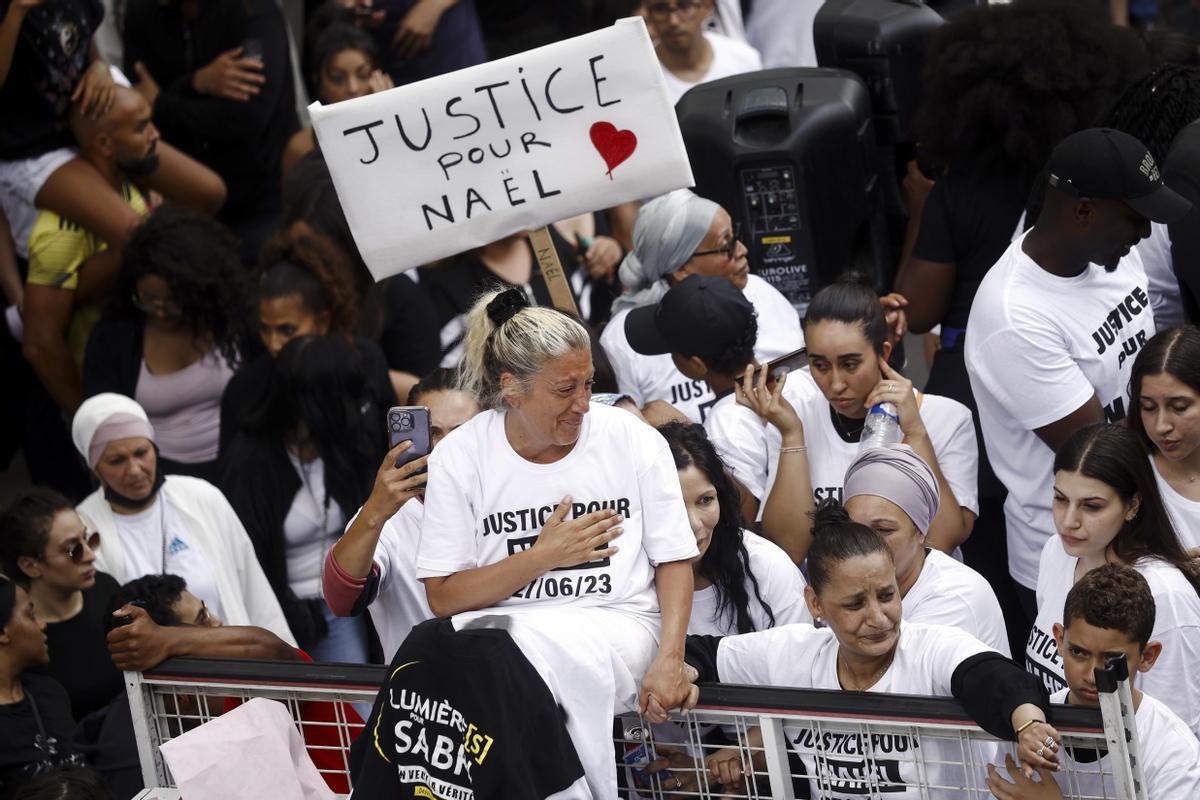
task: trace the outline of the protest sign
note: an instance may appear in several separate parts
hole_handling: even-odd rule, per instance
[[[641,18],[629,18],[600,31],[402,87],[327,106],[316,103],[309,108],[315,131],[361,255],[377,280],[410,268],[562,219],[694,184],[679,128],[650,39]]]

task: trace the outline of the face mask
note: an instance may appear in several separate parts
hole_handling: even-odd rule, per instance
[[[110,504],[114,503],[127,508],[138,509],[148,505],[155,497],[165,482],[165,476],[161,469],[156,468],[156,474],[154,483],[148,495],[141,499],[132,499],[123,495],[106,485],[102,488],[104,497]]]

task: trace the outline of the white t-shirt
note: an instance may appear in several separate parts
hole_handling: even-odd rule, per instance
[[[1033,431],[1066,417],[1097,395],[1109,421],[1123,419],[1129,408],[1128,384],[1135,355],[1156,331],[1141,258],[1134,248],[1111,273],[1094,264],[1075,278],[1058,277],[1044,270],[1022,251],[1024,236],[1014,241],[985,276],[973,302],[966,335],[965,356],[989,459],[1008,492],[1005,508],[1010,573],[1022,586],[1036,587],[1039,553],[1055,529],[1051,512],[1053,452]]]
[[[1162,697],[1170,697],[1175,711],[1194,732],[1200,731],[1200,686],[1195,679],[1196,664],[1200,662],[1200,597],[1178,568],[1157,559],[1143,559],[1132,566],[1147,580],[1155,601],[1155,623],[1150,639],[1163,643],[1162,651],[1152,670],[1135,675],[1135,685],[1144,691]],[[1048,692],[1054,692],[1067,687],[1061,659],[1053,635],[1053,625],[1062,623],[1066,596],[1075,582],[1074,575],[1078,559],[1067,554],[1056,535],[1045,543],[1041,559],[1037,592],[1038,612],[1026,647],[1026,668],[1042,680]]]
[[[1166,704],[1144,692],[1134,718],[1137,731],[1147,798],[1200,798],[1200,744],[1186,725]],[[1119,797],[1118,791],[1112,780],[1112,768],[1106,753],[1095,761],[1095,751],[1080,749],[1080,760],[1076,760],[1071,748],[1064,748],[1060,755],[1064,770],[1055,777],[1067,797]],[[1069,690],[1065,688],[1052,694],[1050,699],[1053,704],[1066,704]],[[1092,754],[1092,759],[1083,760],[1086,753]]]
[[[799,622],[813,623],[804,601],[804,588],[806,583],[802,574],[786,553],[774,543],[751,531],[743,531],[742,536],[749,558],[749,570],[757,582],[758,592],[756,596],[753,583],[747,575],[745,586],[749,601],[749,614],[757,631]],[[737,633],[736,619],[731,609],[721,617],[717,615],[717,593],[714,586],[694,591],[691,615],[688,627],[688,634],[724,636]],[[759,594],[771,608],[774,618],[773,626],[758,599]]]
[[[213,569],[205,557],[201,548],[176,510],[160,491],[152,506],[131,515],[113,514],[124,549],[124,578],[128,581],[148,575],[173,574],[183,578],[189,592],[204,602],[208,609],[219,618],[225,618]]]
[[[1148,283],[1148,291],[1157,329],[1163,330],[1187,323],[1178,279],[1174,271],[1168,225],[1159,223],[1152,223],[1151,235],[1137,244],[1136,248],[1142,260]]]
[[[696,85],[735,75],[762,69],[762,62],[758,52],[748,44],[711,31],[704,31],[703,35],[711,46],[713,55],[709,70],[700,80],[693,82],[682,80],[663,65],[662,70],[671,104],[675,105],[685,92]]]
[[[301,479],[301,487],[294,497],[283,524],[288,585],[299,599],[321,597],[321,571],[327,552],[343,531],[346,524],[346,517],[337,501],[330,497],[327,508],[323,459],[318,458],[304,464],[290,450],[287,457]]]
[[[694,422],[702,423],[715,398],[705,381],[689,379],[677,370],[670,355],[646,356],[636,353],[627,342],[624,326],[628,309],[615,314],[602,333],[600,341],[613,368],[621,392],[630,396],[639,407],[655,400],[667,401]],[[803,347],[804,341],[797,311],[781,293],[761,277],[751,274],[742,292],[755,308],[758,328],[755,355],[759,362],[766,362]]]
[[[795,408],[803,424],[814,502],[818,503],[828,496],[842,500],[845,472],[857,456],[859,443],[845,441],[839,433],[831,416],[831,406],[812,380],[794,380],[791,375],[783,391]],[[978,514],[977,472],[978,468],[978,446],[971,412],[966,406],[949,398],[927,394],[922,396],[920,411],[941,471],[961,507]],[[777,474],[782,437],[773,425],[766,425],[769,471],[765,497],[769,495]]]
[[[1185,549],[1200,547],[1200,501],[1190,500],[1181,494],[1161,475],[1154,457],[1150,455],[1150,461],[1164,505],[1170,517],[1179,540]]]
[[[414,626],[434,616],[428,605],[425,586],[416,579],[416,562],[425,507],[418,498],[408,500],[383,526],[374,556],[374,562],[379,570],[378,594],[368,610],[379,637],[386,658],[391,658]]]
[[[946,786],[963,785],[962,751],[959,742],[929,738],[917,741],[907,732],[841,735],[842,727],[827,723],[823,726],[823,742],[818,742],[812,727],[785,724],[785,734],[806,767],[813,796],[833,800],[856,800],[867,795],[903,799],[921,797],[958,798],[962,792],[930,790],[928,796],[915,788],[886,787],[880,784],[903,782],[912,786],[919,781],[917,754],[924,760],[926,783]],[[718,647],[717,668],[721,682],[728,683],[834,690],[842,689],[837,673],[837,654],[839,646],[831,629],[799,624],[722,639]],[[869,692],[950,697],[953,672],[964,660],[991,649],[958,628],[904,621],[893,662]],[[979,774],[968,777],[971,785],[982,786],[986,777],[983,764],[995,761],[996,745],[979,742]],[[824,744],[825,757],[816,758],[817,744]]]
[[[768,474],[767,429],[769,423],[750,409],[737,404],[735,396],[732,392],[717,399],[710,408],[704,420],[704,427],[709,438],[726,466],[740,484],[761,503],[765,500],[765,493]]]
[[[902,601],[903,617],[906,621],[957,627],[1006,656],[1010,656],[1010,652],[1004,618],[998,601],[989,583],[975,570],[934,548],[926,548],[926,557],[921,573]]]
[[[818,67],[813,34],[814,19],[824,0],[755,0],[746,24],[746,32],[749,42],[761,52],[764,68],[771,69],[786,67]]]
[[[428,489],[417,562],[417,578],[443,576],[496,562],[533,546],[543,526],[564,496],[572,497],[571,519],[601,508],[613,508],[623,516],[622,533],[614,542],[620,551],[612,557],[546,573],[496,605],[519,606],[534,604],[600,606],[652,616],[660,610],[653,583],[655,564],[692,559],[698,552],[683,501],[677,473],[667,443],[657,431],[623,410],[595,404],[585,416],[576,446],[563,458],[550,464],[532,464],[513,451],[504,430],[504,413],[486,410],[447,436],[430,456]]]

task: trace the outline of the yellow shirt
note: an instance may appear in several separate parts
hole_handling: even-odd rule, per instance
[[[74,291],[78,287],[79,271],[88,258],[106,249],[106,243],[76,223],[61,217],[50,209],[42,209],[32,227],[28,243],[29,261],[27,283]],[[98,304],[75,309],[68,333],[68,343],[77,367],[82,368],[85,347],[90,332],[100,313]],[[149,216],[149,208],[141,192],[127,181],[120,189],[126,203],[142,218]]]

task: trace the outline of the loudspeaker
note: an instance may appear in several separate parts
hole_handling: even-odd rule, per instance
[[[860,76],[868,87],[878,143],[883,146],[915,142],[915,119],[922,93],[922,73],[928,41],[931,35],[945,23],[945,19],[921,0],[825,0],[815,18],[812,33],[819,66],[849,70]]]
[[[841,70],[817,68],[785,68],[738,75],[692,87],[677,103],[676,111],[696,182],[696,193],[720,203],[740,226],[741,238],[748,248],[751,269],[780,290],[803,315],[814,292],[852,266],[873,275],[880,286],[886,286],[892,270],[875,166],[875,143],[867,88],[859,77]]]

